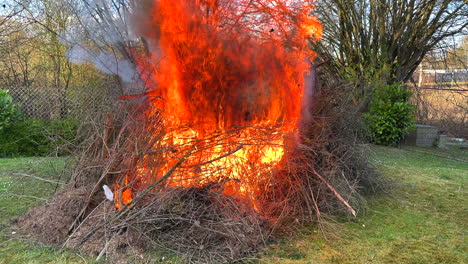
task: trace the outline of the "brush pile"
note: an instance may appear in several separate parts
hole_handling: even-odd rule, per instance
[[[355,216],[363,201],[360,194],[375,187],[374,176],[361,147],[358,130],[351,110],[342,98],[340,86],[313,94],[313,84],[305,75],[315,55],[307,46],[307,41],[318,41],[322,27],[310,13],[313,9],[312,1],[234,1],[216,1],[166,0],[148,1],[143,9],[139,9],[135,32],[145,39],[143,47],[130,51],[144,91],[143,95],[123,95],[113,110],[94,117],[84,124],[80,134],[84,142],[77,156],[71,182],[47,203],[34,209],[18,223],[32,234],[40,236],[55,228],[60,231],[53,243],[73,248],[80,248],[102,257],[117,259],[126,252],[139,257],[144,249],[153,248],[175,254],[192,263],[216,263],[234,261],[248,257],[279,234],[291,232],[302,224],[319,223],[325,214],[342,214]],[[43,223],[29,223],[39,214],[60,215],[68,204],[73,204],[73,212],[67,212],[68,217],[57,223],[48,218],[39,218]],[[113,194],[106,197],[102,187],[111,186]],[[76,196],[62,194],[87,190],[79,193],[80,201],[76,202]],[[33,231],[39,224],[41,232]]]
[[[149,153],[156,156],[168,149],[154,149],[155,143],[165,137],[161,116],[156,115],[150,120],[143,116],[139,103],[121,103],[116,110],[86,124],[81,130],[87,140],[79,153],[71,182],[45,204],[35,208],[17,222],[21,229],[45,242],[83,250],[100,258],[123,259],[125,254],[140,255],[147,249],[155,249],[171,254],[175,254],[192,263],[221,263],[248,258],[271,240],[304,224],[320,224],[322,217],[337,214],[353,215],[364,206],[363,194],[370,192],[379,186],[378,180],[367,160],[365,148],[360,143],[359,134],[349,112],[345,115],[338,112],[335,107],[318,102],[334,98],[330,93],[315,97],[310,123],[303,129],[302,144],[295,146],[287,146],[286,163],[270,172],[268,188],[255,196],[256,206],[241,196],[227,195],[225,181],[200,182],[196,187],[175,186],[167,183],[178,169],[185,171],[185,162],[191,158],[186,152],[163,177],[135,193],[132,200],[117,210],[115,201],[107,200],[102,189],[105,184],[111,186],[136,169],[135,164]],[[144,122],[151,122],[153,130],[149,134]],[[258,168],[263,174],[266,168]],[[231,151],[224,156],[236,153]],[[180,152],[176,149],[171,152]]]

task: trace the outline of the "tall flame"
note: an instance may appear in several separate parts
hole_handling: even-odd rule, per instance
[[[197,187],[215,182],[221,185],[224,193],[241,199],[261,211],[261,202],[258,194],[272,187],[271,176],[281,164],[285,154],[285,145],[295,144],[291,140],[298,129],[304,91],[304,77],[315,54],[308,47],[308,40],[318,40],[321,35],[321,26],[317,19],[309,14],[313,11],[313,1],[283,0],[153,0],[146,3],[147,9],[139,14],[137,31],[147,40],[149,54],[139,55],[137,59],[138,68],[146,85],[149,105],[146,115],[162,114],[164,122],[164,137],[153,147],[167,150],[160,154],[162,162],[155,166],[150,166],[154,161],[154,155],[144,155],[137,163],[138,170],[126,175],[121,183],[114,188],[120,189],[117,199],[118,208],[132,200],[136,192],[156,182],[183,158],[185,162],[165,180],[165,186]]]

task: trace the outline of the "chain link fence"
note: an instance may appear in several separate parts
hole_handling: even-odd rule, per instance
[[[14,86],[12,87],[0,87],[0,89],[5,89],[9,90],[15,104],[19,105],[22,112],[26,118],[40,120],[56,120],[65,118],[71,116],[80,117],[87,114],[91,114],[94,112],[101,111],[104,107],[109,106],[116,100],[117,96],[109,87],[90,88],[86,87],[69,87],[65,89],[61,87],[38,87]]]

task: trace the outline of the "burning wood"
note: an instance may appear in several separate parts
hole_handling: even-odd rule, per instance
[[[148,53],[134,53],[138,69],[146,85],[147,104],[146,115],[162,114],[164,135],[153,147],[159,153],[144,154],[132,164],[133,169],[114,186],[118,209],[131,201],[138,191],[143,190],[157,181],[183,156],[190,151],[190,157],[160,185],[167,187],[200,187],[212,183],[222,183],[224,194],[236,197],[262,212],[261,194],[276,184],[272,176],[285,164],[286,146],[295,147],[298,136],[298,126],[301,116],[302,102],[305,86],[304,76],[315,55],[307,46],[308,39],[320,39],[321,26],[315,18],[309,15],[314,9],[310,1],[253,1],[249,0],[227,1],[161,0],[146,2],[150,6],[147,11],[139,12],[137,30],[148,42]],[[145,122],[149,132],[154,124]]]

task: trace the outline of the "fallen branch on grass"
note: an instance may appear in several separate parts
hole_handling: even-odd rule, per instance
[[[332,191],[336,198],[339,200],[346,206],[353,216],[356,216],[356,212],[349,204],[329,183],[319,174],[314,170],[312,170],[313,174],[323,182],[324,182],[330,191]]]
[[[18,176],[20,176],[32,178],[42,181],[47,182],[53,184],[55,184],[64,185],[65,183],[60,182],[46,179],[36,176],[28,174],[22,173],[13,173],[13,175]]]
[[[29,195],[23,195],[13,194],[12,193],[8,194],[8,195],[16,197],[27,198],[31,198],[44,201],[47,201],[47,199],[35,196]]]

